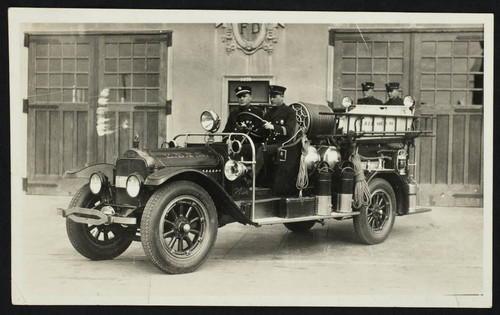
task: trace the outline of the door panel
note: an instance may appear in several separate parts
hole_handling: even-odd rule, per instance
[[[167,48],[170,34],[139,34],[117,35],[91,34],[82,36],[62,35],[29,35],[28,99],[28,193],[58,193],[67,189],[66,184],[62,184],[64,173],[68,170],[76,170],[97,162],[113,163],[118,156],[130,148],[135,134],[139,136],[141,148],[157,148],[165,139],[165,123],[167,63]]]
[[[415,96],[419,103],[421,113],[434,116],[435,122],[435,141],[420,141],[420,167],[417,178],[424,193],[420,197],[420,203],[428,205],[482,206],[482,147],[483,67],[482,32],[474,32],[456,31],[450,32],[415,34],[414,40],[415,52]],[[433,154],[434,169],[427,168],[429,153]],[[432,148],[423,148],[424,143]]]

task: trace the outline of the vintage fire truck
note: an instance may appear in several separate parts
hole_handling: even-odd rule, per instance
[[[264,177],[258,182],[255,175],[256,155],[260,144],[254,142],[247,132],[235,133],[217,133],[220,125],[219,116],[212,110],[202,112],[200,120],[205,133],[189,133],[179,135],[159,148],[141,149],[139,139],[135,138],[133,147],[117,158],[115,164],[97,164],[75,173],[80,176],[88,176],[89,180],[74,196],[68,208],[58,210],[66,220],[67,233],[72,245],[82,255],[92,260],[112,259],[123,253],[134,240],[141,241],[146,255],[155,266],[167,273],[185,273],[194,271],[207,260],[215,244],[218,228],[233,222],[255,226],[283,224],[293,232],[306,232],[317,223],[329,219],[352,219],[356,233],[361,243],[374,244],[383,242],[392,230],[396,217],[428,211],[416,207],[418,185],[414,180],[414,139],[420,136],[431,136],[425,117],[415,115],[415,100],[407,95],[402,106],[376,105],[354,105],[349,96],[342,99],[343,109],[334,110],[327,106],[300,102],[290,105],[296,110],[297,124],[296,133],[280,147],[277,153],[267,165]]]

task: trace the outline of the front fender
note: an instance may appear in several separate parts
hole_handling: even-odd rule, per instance
[[[66,171],[63,177],[66,178],[88,178],[94,173],[99,171],[106,175],[110,181],[112,181],[115,168],[115,165],[107,163],[99,163],[87,166],[81,169],[69,170]]]
[[[165,183],[177,180],[186,180],[194,182],[202,186],[209,194],[214,202],[219,213],[222,213],[228,215],[238,222],[244,224],[250,224],[254,225],[256,224],[249,220],[235,203],[231,197],[215,179],[205,173],[195,169],[175,169],[169,168],[167,169],[163,169],[149,176],[145,181],[144,185],[155,186],[159,186]]]

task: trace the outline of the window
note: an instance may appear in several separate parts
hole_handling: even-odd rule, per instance
[[[421,101],[423,105],[429,104],[442,105],[482,105],[483,101],[483,42],[476,40],[458,40],[445,40],[441,41],[429,40],[422,42],[422,57],[420,66],[421,76]]]

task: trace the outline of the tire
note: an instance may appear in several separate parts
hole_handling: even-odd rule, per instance
[[[92,260],[105,260],[112,259],[120,255],[129,247],[135,235],[136,230],[135,226],[129,227],[125,227],[119,224],[101,225],[98,226],[89,224],[77,223],[67,217],[66,224],[67,234],[72,245],[81,255]],[[69,207],[98,208],[100,197],[92,194],[87,183],[79,189],[71,201]]]
[[[371,195],[371,205],[367,207],[363,206],[360,211],[361,213],[354,217],[353,221],[356,234],[362,243],[370,245],[382,243],[387,239],[394,225],[396,209],[396,199],[394,191],[391,185],[386,180],[379,178],[377,178],[369,183],[369,188]]]
[[[200,185],[187,181],[179,181],[165,185],[154,193],[146,205],[141,222],[141,239],[146,255],[155,266],[166,273],[175,274],[192,272],[199,268],[208,258],[216,241],[218,221],[215,205],[206,191]]]
[[[308,231],[315,225],[316,221],[304,221],[300,222],[294,222],[284,223],[285,227],[291,231],[297,233],[304,233]]]

